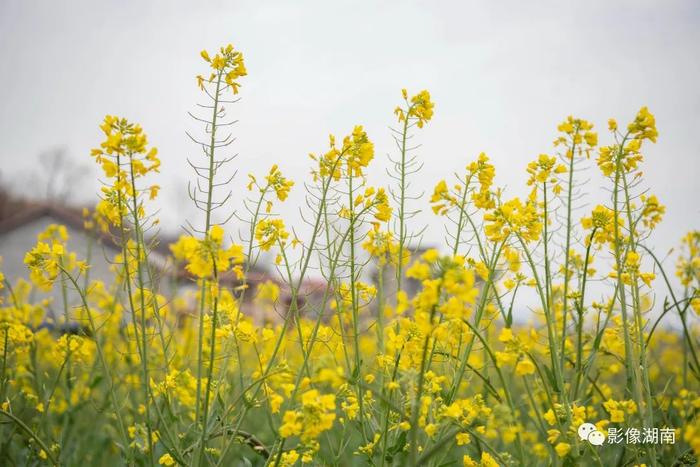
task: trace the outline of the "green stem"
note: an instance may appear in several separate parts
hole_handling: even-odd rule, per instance
[[[204,333],[205,303],[207,284],[206,279],[202,279],[200,291],[197,355],[197,376],[195,410],[195,421],[200,424],[200,415],[201,419],[202,440],[206,440],[207,420],[208,413],[202,413],[201,407],[202,401],[202,382],[204,374],[204,365],[203,348],[205,336]],[[215,169],[215,156],[216,142],[217,120],[219,113],[219,103],[222,75],[220,70],[217,74],[216,88],[214,95],[214,102],[212,108],[212,117],[210,141],[207,156],[208,154],[209,164],[207,175],[207,200],[205,210],[205,222],[204,235],[207,236],[211,228],[211,217]],[[202,444],[198,464],[203,460],[204,450],[204,446]]]
[[[351,215],[349,233],[349,239],[350,255],[349,259],[350,265],[350,287],[352,314],[353,336],[355,364],[355,369],[352,373],[357,381],[362,379],[362,365],[359,342],[359,305],[357,301],[355,248],[355,218],[353,182],[353,172],[351,168],[348,173],[349,181],[349,191],[348,191],[350,215]],[[366,443],[368,439],[365,431],[363,394],[358,385],[357,394],[359,409],[359,422],[363,439]]]
[[[218,307],[220,288],[216,286],[216,296],[213,297],[212,315],[210,339],[210,351],[206,387],[204,396],[203,419],[203,427],[200,439],[200,450],[199,459],[200,465],[203,460],[206,446],[208,428],[207,423],[209,407],[212,381],[213,377],[215,354],[217,321],[218,317]],[[214,276],[214,284],[219,284],[216,259],[213,253],[212,257]]]
[[[153,456],[153,441],[150,414],[150,380],[148,366],[148,348],[147,335],[145,293],[142,265],[142,258],[141,225],[139,217],[139,212],[137,200],[137,194],[133,164],[130,163],[130,179],[132,194],[132,213],[135,233],[136,255],[136,268],[140,305],[140,318],[142,346],[142,368],[144,379],[143,384],[146,413],[146,425],[148,440],[147,439],[149,464],[153,465],[154,461]]]
[[[433,321],[435,313],[435,304],[431,309],[429,316],[429,329],[426,334],[423,346],[420,369],[418,376],[418,384],[416,393],[413,399],[411,411],[411,417],[409,437],[410,441],[410,465],[414,466],[417,465],[417,458],[418,448],[417,444],[418,434],[418,426],[419,413],[425,377],[425,370],[429,344],[432,331]]]
[[[10,419],[23,431],[29,436],[35,440],[46,454],[49,460],[54,466],[58,466],[59,464],[51,451],[47,446],[42,439],[37,436],[24,422],[12,414],[4,410],[0,409],[0,414],[4,415]]]
[[[588,267],[590,259],[590,252],[597,227],[594,227],[589,237],[584,263],[583,276],[581,290],[581,296],[579,302],[578,308],[577,341],[576,378],[572,396],[572,400],[577,400],[583,369],[582,363],[583,361],[583,345],[582,338],[585,302],[585,294],[588,272]]]
[[[569,270],[570,260],[570,255],[569,251],[571,247],[572,219],[572,204],[573,186],[574,164],[574,159],[576,151],[576,138],[579,134],[579,129],[577,124],[575,133],[572,139],[571,155],[570,157],[568,171],[567,208],[566,229],[564,276],[563,308],[562,315],[562,331],[561,344],[562,352],[560,366],[564,367],[567,332],[568,302],[568,295],[570,274]]]
[[[406,186],[406,155],[407,151],[406,147],[409,119],[410,106],[404,120],[401,139],[401,156],[400,177],[399,222],[399,241],[398,260],[396,270],[397,292],[402,291],[403,271],[403,267],[402,260],[405,247],[406,234],[405,223],[405,208]]]

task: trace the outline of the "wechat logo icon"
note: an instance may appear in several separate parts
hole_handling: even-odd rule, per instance
[[[605,436],[602,432],[598,430],[594,424],[590,423],[582,423],[578,428],[578,434],[581,440],[584,440],[595,446],[601,446],[605,441]]]

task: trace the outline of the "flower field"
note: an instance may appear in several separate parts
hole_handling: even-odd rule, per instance
[[[371,138],[359,124],[309,156],[309,178],[291,181],[272,160],[269,172],[232,180],[222,175],[228,167],[246,173],[226,152],[232,140],[230,111],[241,96],[247,73],[242,53],[230,45],[202,54],[202,74],[195,78],[204,102],[193,116],[201,134],[188,136],[201,155],[190,160],[190,198],[201,214],[169,248],[169,273],[155,266],[159,156],[139,124],[108,114],[100,125],[103,138],[88,157],[100,167],[103,186],[95,196],[95,209],[84,213],[85,228],[97,239],[109,237],[121,250],[111,261],[112,283],[91,279],[90,255],[70,249],[66,227],[52,224],[25,255],[26,279],[12,283],[0,274],[0,465],[134,465],[533,466],[537,465],[660,466],[696,465],[700,450],[700,328],[700,231],[678,234],[680,246],[668,259],[656,255],[653,232],[667,209],[644,182],[644,150],[659,138],[654,115],[643,106],[629,122],[596,124],[570,115],[553,131],[554,144],[525,167],[525,196],[515,197],[495,184],[496,169],[485,153],[464,161],[462,173],[449,174],[423,197],[412,190],[424,162],[414,149],[438,109],[428,91],[398,93],[389,176],[385,186],[371,186],[367,178],[377,157]],[[430,211],[447,226],[442,244],[421,249],[415,211]],[[605,181],[605,201],[589,203],[582,194],[587,170],[600,172]],[[268,256],[275,274],[265,281],[252,281],[252,269]],[[38,293],[57,292],[60,316],[53,317]],[[282,213],[301,208],[305,229],[292,229]],[[305,190],[305,205],[289,206],[290,190]],[[240,199],[244,207],[224,222],[216,221]],[[184,279],[185,291],[169,283],[176,276]]]

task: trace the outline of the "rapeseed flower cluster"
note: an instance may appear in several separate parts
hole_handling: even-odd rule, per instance
[[[227,248],[222,248],[224,232],[221,226],[215,224],[203,240],[190,236],[183,236],[175,243],[169,246],[174,258],[185,263],[186,270],[196,278],[209,278],[227,271],[232,270],[237,277],[242,278],[243,272],[242,265],[244,261],[243,247],[241,245],[233,244]]]
[[[506,240],[512,234],[523,239],[528,242],[537,241],[540,237],[542,229],[542,220],[537,203],[530,197],[524,204],[518,197],[505,202],[490,212],[484,215],[485,227],[485,234],[490,241],[499,242]]]
[[[238,79],[248,74],[244,63],[243,54],[239,51],[234,49],[232,43],[226,46],[222,46],[212,58],[206,50],[202,50],[200,55],[210,66],[212,70],[208,78],[201,75],[196,77],[199,88],[203,90],[205,81],[211,83],[215,81],[218,76],[219,86],[222,81],[229,86],[234,94],[238,94],[240,86]]]
[[[399,122],[404,122],[408,124],[414,121],[417,126],[421,128],[432,119],[434,112],[434,104],[431,100],[430,94],[426,89],[420,92],[409,99],[407,89],[402,89],[402,96],[405,102],[405,108],[398,107],[394,110]]]

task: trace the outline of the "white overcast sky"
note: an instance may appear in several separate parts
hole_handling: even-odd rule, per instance
[[[700,1],[646,1],[532,2],[528,1],[428,2],[303,1],[299,2],[60,1],[0,0],[0,181],[26,190],[23,176],[38,168],[36,154],[51,147],[64,146],[75,159],[92,166],[88,150],[100,142],[98,125],[105,113],[116,114],[141,123],[163,159],[161,207],[165,226],[174,229],[193,213],[184,190],[192,175],[184,159],[198,151],[183,132],[195,127],[186,115],[200,96],[193,77],[206,70],[198,52],[231,42],[245,54],[249,76],[242,80],[242,102],[230,110],[241,121],[236,128],[239,175],[233,187],[239,195],[249,172],[261,173],[274,163],[298,181],[308,174],[308,153],[325,149],[328,134],[346,135],[355,124],[363,124],[377,147],[377,173],[381,174],[386,154],[394,150],[388,129],[403,86],[414,92],[427,87],[436,103],[434,120],[417,136],[425,166],[417,185],[427,191],[484,150],[498,166],[497,182],[522,193],[525,165],[540,153],[551,152],[557,124],[569,113],[595,122],[604,143],[607,118],[629,121],[644,104],[658,117],[659,143],[646,149],[647,184],[669,208],[655,242],[659,251],[670,249],[686,230],[699,227],[698,188],[700,113]],[[80,200],[93,200],[97,185],[88,178],[77,189]],[[602,180],[595,176],[586,188],[594,195],[601,193]],[[302,203],[302,190],[299,182],[288,210]],[[440,227],[432,224],[426,239],[433,242],[441,236]],[[418,220],[423,223],[434,220],[428,213]]]

